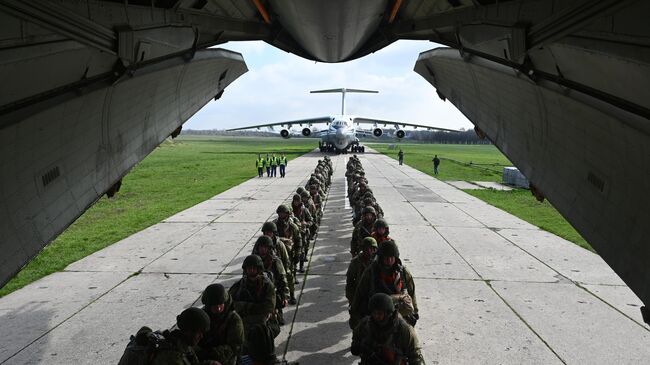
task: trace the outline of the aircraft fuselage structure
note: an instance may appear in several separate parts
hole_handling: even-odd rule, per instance
[[[435,87],[440,98],[450,101],[475,124],[478,135],[488,138],[527,175],[537,196],[547,198],[575,227],[646,305],[650,304],[650,195],[650,68],[650,2],[639,0],[499,0],[320,1],[264,0],[257,1],[225,0],[198,1],[186,0],[121,1],[115,0],[0,0],[0,74],[3,82],[0,105],[0,285],[10,279],[20,268],[126,174],[137,163],[211,99],[220,97],[226,86],[247,70],[240,54],[206,48],[236,40],[260,40],[304,58],[324,62],[340,62],[362,57],[401,39],[430,41],[449,47],[422,53],[414,69]]]
[[[321,141],[324,143],[328,143],[334,146],[339,151],[345,151],[355,144],[356,144],[360,141],[356,136],[356,131],[351,117],[341,116],[336,116],[329,125],[327,131],[321,135]]]

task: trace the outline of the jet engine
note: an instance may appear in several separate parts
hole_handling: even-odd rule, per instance
[[[373,134],[375,137],[379,137],[382,136],[383,132],[384,131],[380,128],[376,128],[373,130]]]
[[[302,135],[306,137],[309,137],[311,134],[311,129],[309,128],[306,128],[302,129]]]
[[[280,132],[280,136],[283,138],[287,139],[290,138],[290,132],[286,129],[282,129]]]
[[[395,134],[398,139],[401,139],[405,137],[405,131],[401,129],[400,129],[396,131]]]

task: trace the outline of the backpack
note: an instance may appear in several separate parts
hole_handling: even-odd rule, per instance
[[[157,352],[163,345],[165,338],[164,334],[159,331],[152,331],[149,327],[143,326],[135,335],[131,335],[129,343],[127,345],[118,365],[146,365],[152,363]]]

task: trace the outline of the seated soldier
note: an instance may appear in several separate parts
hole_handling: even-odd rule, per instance
[[[371,236],[373,228],[374,223],[376,219],[376,214],[373,207],[366,207],[362,212],[362,217],[361,221],[356,224],[352,234],[352,237],[350,247],[350,252],[354,258],[359,252],[359,245],[362,240],[366,237]]]
[[[287,305],[287,299],[289,295],[289,292],[286,273],[280,258],[276,257],[274,253],[275,249],[273,244],[273,240],[269,237],[264,235],[258,238],[252,250],[252,254],[260,256],[264,265],[264,270],[272,278],[276,291],[276,314],[279,325],[284,325],[284,320],[282,311]]]
[[[382,218],[376,220],[373,226],[373,230],[371,235],[377,242],[380,247],[382,242],[390,240],[389,233],[389,228],[388,224],[386,220]]]
[[[370,299],[368,305],[368,311],[370,315],[363,318],[358,326],[354,329],[351,350],[352,355],[361,356],[361,364],[368,365],[400,364],[419,365],[424,364],[417,336],[415,330],[404,321],[396,309],[390,296],[383,293],[376,293]]]
[[[201,360],[213,360],[218,362],[223,365],[235,365],[240,363],[241,359],[241,352],[244,341],[244,329],[242,319],[235,311],[232,299],[222,284],[210,284],[204,291],[202,295],[201,300],[204,305],[203,310],[207,313],[210,318],[210,329],[199,343],[199,348],[197,354]]]
[[[276,303],[275,287],[271,281],[265,274],[262,259],[256,255],[248,255],[242,265],[244,276],[229,289],[229,295],[232,297],[235,309],[242,318],[244,324],[245,340],[241,355],[246,355],[256,362],[263,364],[271,364],[276,360],[274,338],[279,334],[280,330],[274,315]]]
[[[350,310],[350,327],[355,328],[360,319],[369,314],[367,310],[368,299],[376,293],[383,293],[391,296],[402,316],[413,327],[419,317],[413,277],[405,266],[400,261],[398,247],[394,241],[390,240],[382,243],[378,248],[377,257],[364,272],[359,280]]]
[[[212,365],[217,362],[209,361],[200,362],[194,350],[197,345],[204,335],[210,328],[210,319],[206,313],[201,308],[191,307],[184,310],[181,314],[176,317],[177,325],[178,329],[171,331],[165,331],[164,335],[165,339],[158,349],[153,361],[153,365],[203,365],[205,364]]]
[[[346,297],[348,300],[349,304],[351,304],[355,293],[358,281],[367,267],[368,267],[373,260],[378,247],[376,240],[371,237],[365,237],[360,244],[360,253],[355,257],[351,261],[346,274]]]

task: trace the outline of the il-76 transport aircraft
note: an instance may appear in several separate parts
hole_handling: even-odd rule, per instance
[[[351,146],[358,146],[359,142],[358,136],[370,136],[379,137],[384,134],[383,128],[390,126],[396,130],[395,135],[398,139],[404,138],[406,134],[403,128],[407,127],[421,128],[429,130],[438,130],[452,132],[458,132],[454,130],[424,125],[401,122],[358,117],[345,115],[345,93],[378,93],[378,91],[340,88],[334,89],[310,91],[313,93],[342,93],[341,115],[328,116],[272,123],[229,129],[229,131],[249,129],[258,129],[264,127],[281,127],[280,136],[284,138],[290,138],[293,132],[292,127],[297,125],[304,128],[299,132],[306,137],[321,137],[321,150],[334,151],[338,153],[347,151]],[[324,123],[327,127],[323,129],[313,126]],[[365,124],[368,128],[360,128]]]

